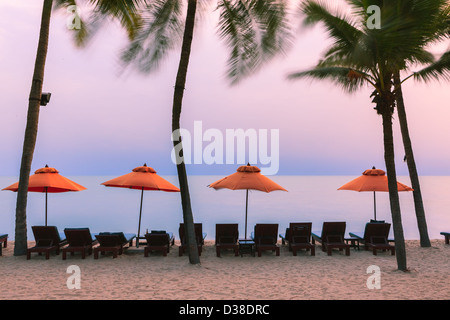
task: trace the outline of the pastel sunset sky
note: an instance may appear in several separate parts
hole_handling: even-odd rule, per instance
[[[202,16],[201,22],[197,24],[187,82],[182,117],[182,127],[193,131],[194,121],[202,121],[203,129],[218,129],[225,134],[225,129],[279,129],[279,175],[358,175],[372,166],[384,169],[383,147],[381,119],[374,110],[370,99],[371,87],[350,96],[330,83],[306,80],[288,81],[287,74],[313,67],[330,43],[322,27],[306,29],[299,25],[294,44],[286,54],[269,62],[258,72],[235,86],[231,86],[225,76],[227,49],[217,34],[218,13],[212,11]],[[145,162],[161,175],[176,175],[176,168],[171,159],[171,114],[173,89],[179,56],[179,49],[168,56],[158,71],[148,75],[141,74],[130,68],[122,69],[119,58],[120,51],[126,46],[126,36],[115,23],[107,24],[96,36],[86,49],[76,49],[66,23],[68,14],[64,11],[53,12],[43,92],[52,92],[51,102],[41,109],[39,130],[32,171],[48,164],[67,176],[92,175],[117,175],[126,173]],[[42,1],[30,0],[0,0],[0,53],[2,98],[0,124],[0,176],[18,176],[30,89],[40,25]],[[450,175],[450,83],[418,84],[411,79],[405,85],[404,92],[409,123],[419,174],[424,175]],[[239,164],[209,165],[188,165],[188,174],[228,174],[234,172]],[[407,175],[407,167],[403,160],[404,153],[397,118],[395,114],[395,144],[398,175]],[[449,43],[432,49],[437,54],[445,52]]]

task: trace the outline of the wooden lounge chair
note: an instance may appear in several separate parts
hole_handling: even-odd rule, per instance
[[[0,256],[2,256],[2,248],[6,248],[7,246],[7,242],[8,234],[3,234],[1,235],[0,236]],[[2,244],[3,242],[3,246]]]
[[[346,222],[324,222],[323,225],[322,230],[320,234],[316,232],[312,232],[312,242],[314,245],[316,241],[322,244],[322,251],[327,253],[330,257],[332,254],[332,249],[338,248],[340,252],[345,249],[345,253],[348,257],[350,254],[350,245],[345,242],[344,239],[346,224]]]
[[[441,232],[439,233],[445,237],[445,244],[450,244],[450,240],[449,242],[450,236],[450,232]]]
[[[220,257],[220,251],[224,249],[230,249],[234,250],[235,256],[239,256],[239,246],[238,239],[239,237],[238,224],[216,224],[216,236],[215,240],[216,252],[217,257]]]
[[[66,239],[62,239],[58,231],[56,226],[32,226],[32,229],[36,243],[35,246],[27,249],[27,260],[31,259],[31,253],[36,252],[40,255],[45,252],[45,258],[49,260],[50,252],[54,251],[58,255],[62,246],[66,245],[67,243]]]
[[[298,230],[304,229],[308,234],[307,230],[309,230],[309,237],[311,234],[311,229],[312,223],[308,222],[291,222],[286,230],[285,234],[281,234],[279,235],[282,240],[283,245],[287,244],[290,252],[291,251],[292,251],[291,245],[292,241],[292,235],[291,230],[292,230],[297,227],[301,228]]]
[[[164,231],[161,232],[157,231],[153,231],[144,235],[147,242],[147,244],[144,249],[144,257],[148,257],[149,253],[150,253],[154,251],[161,251],[164,256],[168,256],[167,255],[170,250],[171,242],[171,238],[169,234]]]
[[[115,258],[123,253],[123,250],[127,244],[132,247],[132,242],[136,235],[134,234],[126,234],[122,232],[104,232],[95,236],[100,245],[94,248],[94,259],[98,259],[98,254],[100,251],[103,256],[107,252],[113,252],[113,258]]]
[[[387,223],[383,223],[375,222],[377,223],[370,222],[365,225],[365,229],[363,234],[355,232],[350,232],[349,234],[350,236],[358,239],[360,243],[364,244],[365,250],[371,249],[375,256],[377,250],[390,250],[392,255],[395,255],[395,247],[388,243],[393,240],[388,239],[391,224]]]
[[[206,236],[206,235],[202,230],[202,223],[195,223],[194,226],[195,230],[195,234],[198,251],[199,256],[200,256],[202,252],[202,248],[204,244],[204,240]],[[179,256],[182,256],[187,249],[187,240],[186,240],[184,224],[180,222],[179,231],[180,241],[181,243],[179,249]]]
[[[269,251],[276,252],[276,256],[280,256],[280,249],[277,243],[278,224],[256,224],[254,230],[254,236],[255,248],[258,254],[258,257],[261,257],[263,251]]]
[[[93,238],[89,229],[90,228],[65,228],[64,231],[67,241],[69,245],[62,249],[62,259],[66,260],[67,251],[73,256],[75,252],[81,252],[81,258],[85,259],[87,252],[90,256],[93,251],[93,246],[99,242],[94,238]]]
[[[376,236],[372,236],[370,239],[370,243],[368,245],[368,249],[372,250],[373,255],[377,255],[377,250],[380,250],[384,251],[389,250],[391,251],[391,255],[395,255],[395,248],[394,246],[389,244],[387,237],[382,236],[380,237]]]
[[[311,229],[312,223],[291,223],[289,229],[289,248],[292,252],[295,257],[299,249],[306,249],[306,251],[311,251],[311,256],[315,256],[315,245],[311,243]]]

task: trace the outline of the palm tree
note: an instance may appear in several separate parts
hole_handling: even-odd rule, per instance
[[[415,46],[419,41],[419,37],[411,39],[408,35],[413,23],[409,20],[410,16],[398,15],[399,2],[392,3],[380,1],[369,1],[347,0],[353,9],[353,15],[349,17],[342,13],[332,14],[325,4],[307,0],[301,7],[306,16],[305,24],[315,24],[322,21],[330,35],[334,40],[332,47],[325,53],[324,57],[314,69],[302,72],[291,74],[290,78],[297,78],[310,77],[318,79],[330,79],[341,86],[348,92],[352,92],[360,88],[364,85],[370,85],[374,90],[371,96],[376,104],[375,109],[382,119],[384,146],[384,156],[388,180],[390,204],[397,257],[398,270],[407,270],[406,254],[397,185],[392,124],[392,119],[395,108],[395,99],[392,80],[400,62],[404,64],[406,60],[417,60],[419,55],[417,51],[423,53],[423,46],[419,46],[417,50]],[[367,25],[368,18],[367,9],[369,5],[378,5],[381,9],[381,17],[382,25],[381,29],[370,29]]]
[[[323,21],[335,40],[335,45],[327,53],[324,60],[315,69],[305,72],[291,75],[291,79],[308,76],[321,79],[327,78],[333,80],[350,92],[357,89],[365,83],[371,85],[376,89],[373,94],[379,113],[387,107],[379,104],[390,104],[391,113],[397,107],[408,165],[413,186],[416,211],[422,246],[429,246],[429,241],[419,182],[407,126],[401,84],[413,76],[417,79],[425,81],[442,78],[448,79],[450,74],[450,52],[445,53],[438,61],[423,48],[449,35],[449,8],[445,0],[431,1],[399,0],[392,6],[386,3],[382,6],[384,15],[382,20],[385,27],[381,30],[358,30],[349,19],[331,15],[325,7],[310,2],[302,7],[308,18],[307,22],[312,23]],[[368,17],[366,12],[369,5],[383,5],[378,1],[354,1],[347,1],[352,5],[363,26]],[[402,80],[400,78],[400,71],[406,70],[413,64],[427,64],[423,70],[414,73]],[[392,153],[391,141],[386,141],[386,134],[391,135],[387,115],[383,115],[383,122],[385,137],[385,152]],[[395,232],[397,238],[400,219],[394,219],[399,213],[392,211]],[[397,209],[397,197],[390,190],[391,208]],[[406,261],[399,261],[399,269],[406,269]],[[391,92],[382,90],[382,83],[392,88]],[[390,170],[387,165],[389,175],[393,181],[392,162]]]
[[[402,89],[402,83],[415,75],[413,74],[402,80],[400,74],[402,70],[407,71],[411,63],[426,64],[427,73],[434,72],[444,72],[441,76],[445,79],[445,62],[448,68],[448,60],[445,53],[440,61],[435,61],[433,56],[429,53],[423,50],[427,46],[443,39],[448,38],[449,32],[449,27],[450,7],[446,0],[428,1],[424,1],[402,0],[396,8],[398,16],[407,17],[408,22],[404,23],[403,28],[407,30],[406,38],[409,43],[405,43],[403,48],[408,47],[410,48],[404,52],[397,52],[397,63],[393,73],[394,92],[405,153],[405,159],[407,163],[410,178],[412,185],[416,216],[420,238],[421,247],[430,247],[431,243],[429,238],[420,184],[409,131]],[[398,32],[402,32],[401,28]]]
[[[14,255],[22,255],[26,254],[27,244],[27,237],[26,214],[27,201],[29,177],[31,169],[31,165],[35,147],[37,136],[40,106],[48,44],[49,32],[53,0],[44,0],[41,21],[38,46],[37,51],[32,82],[29,98],[27,121],[23,146],[19,180],[19,186],[17,194],[16,211],[15,242],[14,251]]]
[[[177,155],[177,170],[180,187],[184,222],[189,250],[189,259],[191,264],[196,264],[200,262],[196,248],[196,243],[192,210],[190,200],[189,188],[185,164],[183,160],[183,151],[181,138],[177,136],[180,126],[180,119],[193,38],[197,9],[197,0],[188,0],[187,11],[183,28],[182,0],[154,0],[142,12],[142,19],[135,38],[123,54],[125,64],[136,63],[140,71],[149,72],[158,67],[162,58],[181,41],[181,52],[174,90],[172,110],[172,128],[174,144],[180,150]],[[269,0],[220,0],[218,6],[220,13],[219,25],[221,38],[225,40],[231,51],[229,61],[228,75],[232,83],[236,83],[243,77],[251,73],[260,67],[261,63],[281,51],[288,39],[288,30],[285,18],[286,6],[283,1]]]
[[[44,0],[43,7],[38,45],[29,99],[26,128],[24,138],[19,180],[19,187],[17,192],[15,238],[14,255],[18,256],[26,254],[27,244],[27,232],[26,213],[29,177],[37,138],[40,106],[48,46],[50,24],[53,0]],[[128,30],[133,30],[131,18],[136,10],[136,6],[143,1],[135,0],[122,0],[118,1],[98,0],[87,0],[91,3],[96,4],[97,8],[120,20],[122,25],[126,26]],[[75,4],[75,0],[56,0],[56,8],[63,7]]]
[[[426,64],[427,75],[437,71],[442,78],[445,78],[445,67],[448,67],[448,59],[445,53],[440,61],[435,61],[433,55],[423,49],[426,47],[449,37],[449,28],[450,7],[447,0],[435,0],[431,1],[423,0],[418,1],[414,0],[403,0],[397,2],[394,8],[396,10],[395,15],[402,18],[401,23],[394,27],[393,31],[404,36],[401,45],[391,58],[392,59],[394,92],[405,153],[405,156],[412,185],[416,216],[420,238],[421,247],[430,247],[431,243],[429,238],[423,202],[418,174],[410,137],[401,84],[415,74],[407,76],[403,81],[399,72],[408,70],[412,64]],[[363,10],[368,10],[366,5]],[[435,77],[438,81],[440,77]]]

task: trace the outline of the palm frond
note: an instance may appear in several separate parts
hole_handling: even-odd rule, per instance
[[[435,62],[429,65],[423,69],[419,71],[414,73],[414,78],[421,81],[428,82],[432,80],[438,80],[442,79],[446,80],[450,80],[450,51],[447,51]]]
[[[220,12],[218,31],[220,38],[223,39],[230,50],[227,75],[233,85],[245,76],[249,75],[260,67],[264,61],[266,61],[285,49],[289,43],[290,37],[289,26],[286,17],[287,14],[285,1],[271,0],[221,0],[218,4],[218,8]]]
[[[94,11],[99,14],[118,20],[122,26],[127,32],[130,39],[133,39],[135,35],[136,27],[139,23],[140,18],[139,13],[139,9],[147,5],[150,0],[85,0],[89,3],[94,6]]]
[[[359,89],[364,85],[371,85],[375,87],[377,86],[371,80],[371,76],[365,72],[346,67],[332,66],[327,67],[317,67],[313,69],[305,71],[290,74],[287,79],[293,80],[303,78],[309,78],[319,80],[323,80],[327,79],[330,80],[337,85],[347,92],[352,93]]]
[[[183,29],[182,0],[156,0],[144,8],[141,13],[141,20],[136,32],[135,38],[131,40],[128,46],[122,53],[121,58],[125,65],[129,64],[132,62],[136,63],[137,69],[143,72],[150,72],[156,69],[167,55],[168,52],[173,49],[181,42]]]
[[[332,53],[335,54],[339,53],[340,56],[344,56],[353,52],[358,40],[362,36],[362,31],[357,26],[358,22],[353,20],[352,18],[343,13],[337,11],[333,13],[325,1],[314,1],[308,0],[303,3],[300,8],[306,17],[304,21],[304,25],[314,25],[318,23],[323,23],[330,36],[334,41],[332,48],[328,54]]]
[[[77,5],[84,3],[89,5],[87,9],[83,11],[80,17],[81,27],[78,29],[71,30],[76,46],[82,47],[87,45],[106,22],[110,20],[118,20],[121,25],[127,33],[130,39],[134,38],[140,19],[138,11],[141,6],[145,5],[148,0],[62,0],[56,0],[55,3],[54,8],[67,10],[70,6]]]

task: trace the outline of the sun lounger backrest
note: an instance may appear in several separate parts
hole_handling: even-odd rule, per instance
[[[364,237],[364,241],[367,242],[371,242],[371,238],[374,237],[383,237],[387,239],[389,234],[391,224],[387,223],[367,223],[365,227]]]
[[[128,241],[125,236],[123,232],[103,232],[96,236],[97,239],[101,245],[122,245],[127,243]]]
[[[307,238],[309,242],[311,238],[311,233],[312,223],[306,222],[304,223],[290,223],[289,228],[289,234],[286,235],[288,241],[293,241],[292,237],[295,236],[302,236]]]
[[[216,224],[216,243],[225,242],[229,243],[237,241],[239,236],[238,225],[239,224]]]
[[[257,224],[256,223],[254,232],[255,238],[255,242],[258,244],[275,244],[277,240],[278,224]]]
[[[89,228],[65,228],[64,231],[67,240],[70,245],[75,246],[82,246],[93,243],[92,242],[92,236],[90,232]]]
[[[120,237],[119,235],[107,234],[98,234],[100,235],[96,235],[96,237],[101,246],[106,247],[120,246],[123,242]]]
[[[202,244],[203,244],[203,238],[202,223],[194,223],[195,233],[197,243]],[[180,223],[179,231],[180,239],[181,243],[184,244],[186,243],[186,241],[184,223]]]
[[[168,245],[170,241],[169,236],[167,233],[148,233],[145,235],[147,242],[147,244],[151,246],[155,246]]]
[[[329,236],[340,236],[344,238],[346,226],[346,222],[324,222],[323,225],[321,237],[322,239],[326,239]]]
[[[58,231],[56,226],[32,226],[32,229],[36,243],[40,245],[56,245],[60,243],[61,241]]]

